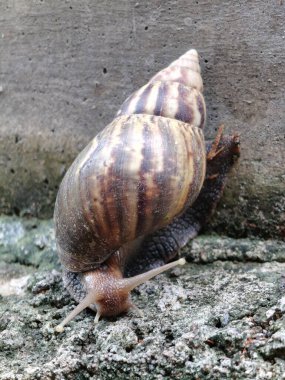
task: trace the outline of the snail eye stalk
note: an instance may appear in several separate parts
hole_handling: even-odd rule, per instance
[[[86,296],[71,312],[60,324],[55,327],[55,331],[60,333],[64,331],[64,326],[70,322],[73,319],[82,311],[87,308],[92,304],[96,303],[96,296],[95,292],[89,292]],[[98,321],[100,316],[99,314]],[[98,314],[99,313],[97,313],[96,318]]]
[[[180,259],[157,268],[151,270],[147,272],[140,274],[139,275],[121,280],[124,285],[124,289],[128,291],[132,290],[136,287],[147,281],[155,276],[168,270],[178,265],[183,265],[187,262],[184,258],[180,258]]]

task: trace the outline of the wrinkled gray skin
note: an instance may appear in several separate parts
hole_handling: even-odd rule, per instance
[[[285,276],[285,244],[274,240],[267,241],[244,239],[237,240],[224,237],[200,236],[182,250],[189,262],[186,266],[160,276],[141,286],[132,293],[133,302],[145,313],[143,318],[130,314],[111,319],[103,318],[97,326],[93,325],[94,314],[89,311],[82,312],[60,335],[54,332],[55,325],[74,307],[74,303],[63,287],[55,250],[52,221],[45,221],[13,219],[7,217],[0,219],[0,293],[5,294],[0,300],[0,379],[115,379],[171,379],[175,378],[198,379],[281,379],[285,371]]]

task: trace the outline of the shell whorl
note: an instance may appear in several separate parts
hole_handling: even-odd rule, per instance
[[[148,83],[129,97],[123,104],[116,116],[127,114],[148,114],[167,117],[182,121],[190,124],[194,126],[203,128],[205,124],[206,114],[206,107],[202,93],[203,89],[203,84],[200,72],[200,68],[197,50],[192,49],[173,62],[166,68],[157,73]]]
[[[56,239],[61,262],[71,272],[82,272],[96,268],[123,245],[169,224],[173,218],[183,212],[197,197],[204,181],[206,161],[205,146],[202,128],[205,120],[205,105],[202,94],[202,82],[197,52],[191,50],[166,68],[155,75],[147,85],[127,99],[121,108],[116,118],[100,133],[94,138],[80,154],[66,173],[58,193],[55,210]]]

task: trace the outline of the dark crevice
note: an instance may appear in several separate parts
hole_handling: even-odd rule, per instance
[[[20,216],[20,209],[19,208],[15,206],[13,209],[13,211],[16,216]]]

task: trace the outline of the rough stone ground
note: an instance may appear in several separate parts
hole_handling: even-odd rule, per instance
[[[0,294],[0,380],[65,379],[234,379],[285,379],[285,244],[274,240],[235,239],[213,236],[201,236],[193,241],[183,252],[189,262],[186,266],[160,276],[133,291],[133,301],[144,313],[143,319],[133,314],[111,319],[102,319],[96,327],[93,323],[94,314],[85,311],[60,334],[54,333],[54,327],[75,305],[62,285],[59,266],[56,256],[52,222],[4,217],[0,221]]]

